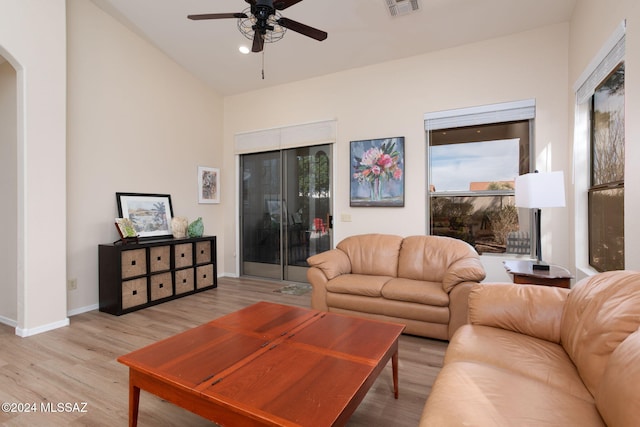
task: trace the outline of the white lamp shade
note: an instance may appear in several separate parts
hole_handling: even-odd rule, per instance
[[[534,208],[565,207],[564,175],[562,171],[531,173],[523,175],[517,177],[515,183],[515,206],[526,208]]]

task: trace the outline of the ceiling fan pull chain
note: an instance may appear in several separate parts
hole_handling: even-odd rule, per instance
[[[266,79],[265,78],[264,67],[264,48],[262,51],[262,80]]]

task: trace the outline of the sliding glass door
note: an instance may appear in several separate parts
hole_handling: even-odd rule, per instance
[[[241,155],[241,274],[246,275],[306,283],[307,257],[331,249],[331,145],[321,145]]]

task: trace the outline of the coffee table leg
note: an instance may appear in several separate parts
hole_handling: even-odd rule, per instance
[[[398,381],[398,353],[397,351],[393,354],[392,359],[392,369],[393,375],[394,391],[394,395],[395,399],[398,399],[399,392]]]
[[[134,385],[130,377],[129,398],[129,427],[136,427],[137,425],[140,392],[140,388]]]

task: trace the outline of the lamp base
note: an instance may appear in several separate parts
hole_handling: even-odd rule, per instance
[[[550,265],[542,261],[534,261],[536,262],[532,262],[532,269],[535,271],[549,271],[550,269]]]

